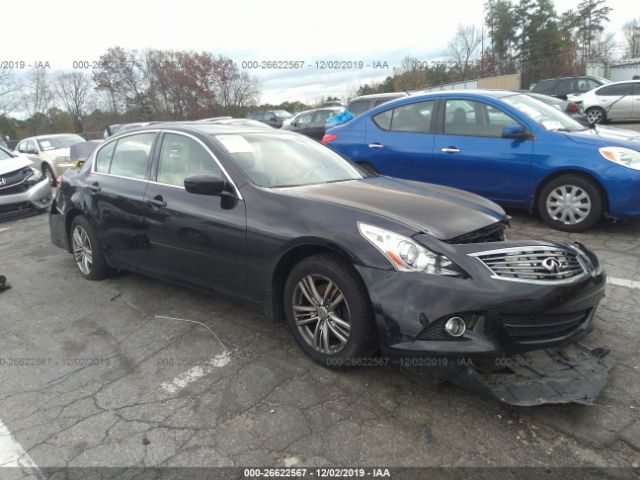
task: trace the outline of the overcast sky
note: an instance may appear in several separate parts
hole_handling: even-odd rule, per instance
[[[230,57],[241,65],[242,60],[303,60],[306,66],[300,71],[251,71],[261,79],[262,101],[275,103],[286,100],[317,101],[321,96],[336,95],[341,97],[361,83],[386,77],[406,54],[429,61],[446,56],[447,44],[458,24],[482,24],[484,0],[456,0],[433,2],[422,0],[367,1],[355,0],[326,0],[315,2],[284,0],[261,1],[257,0],[171,0],[111,0],[104,2],[91,2],[75,0],[5,1],[0,10],[4,19],[0,47],[0,60],[23,60],[30,64],[37,61],[49,61],[53,70],[71,70],[74,60],[96,60],[107,48],[117,45],[130,49],[154,48],[204,50]],[[640,15],[637,0],[609,0],[607,4],[613,8],[609,30],[618,32],[626,21]],[[315,62],[324,60],[364,61],[365,65],[386,61],[390,68],[334,71],[315,69]],[[580,0],[556,0],[557,12],[577,6]]]

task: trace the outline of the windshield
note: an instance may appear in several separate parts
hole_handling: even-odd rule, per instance
[[[0,160],[3,160],[13,158],[13,156],[2,148],[0,148]]]
[[[304,136],[261,133],[217,135],[215,137],[225,148],[237,164],[249,177],[253,183],[263,187],[284,187],[334,182],[366,178],[365,173],[328,148]]]
[[[552,131],[577,131],[587,129],[585,127],[558,109],[528,95],[518,94],[501,98],[501,100],[520,111],[522,113],[542,126],[547,130]]]
[[[292,116],[289,112],[282,110],[277,110],[274,112],[277,117],[284,118],[288,118]]]
[[[47,137],[41,137],[37,139],[41,151],[45,151],[62,148],[67,148],[74,144],[86,141],[78,135],[63,135],[65,136]]]

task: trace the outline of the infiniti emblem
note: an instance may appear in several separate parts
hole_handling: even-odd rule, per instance
[[[542,266],[548,271],[552,273],[559,273],[561,265],[560,261],[555,258],[551,257],[547,258],[542,261]]]

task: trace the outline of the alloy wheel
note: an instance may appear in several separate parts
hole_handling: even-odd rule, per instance
[[[603,112],[599,108],[595,108],[586,112],[587,119],[590,124],[595,124],[600,123],[603,119]]]
[[[90,275],[93,265],[93,255],[91,243],[88,235],[85,229],[80,225],[76,225],[73,231],[72,238],[72,245],[74,257],[80,271],[85,275]]]
[[[43,170],[44,173],[51,186],[56,186],[57,182],[57,181],[51,169],[47,167],[44,167]]]
[[[578,186],[572,185],[560,185],[549,193],[546,202],[547,212],[552,219],[568,225],[575,225],[585,220],[589,215],[591,211],[591,199],[587,192]]]
[[[295,324],[306,343],[320,353],[331,355],[339,352],[347,345],[351,332],[351,320],[350,311],[344,295],[335,283],[325,276],[314,274],[308,274],[298,281],[293,290],[292,306]]]

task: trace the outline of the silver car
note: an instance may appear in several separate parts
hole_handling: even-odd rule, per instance
[[[620,82],[610,83],[579,95],[568,95],[568,100],[581,105],[585,113],[590,124],[602,123],[608,121],[635,121],[640,120],[640,79]]]
[[[45,210],[50,206],[52,199],[52,190],[47,179],[28,157],[16,155],[6,148],[0,147],[0,220],[7,220],[20,216],[32,214]]]
[[[32,160],[38,169],[48,178],[51,185],[55,186],[57,178],[68,169],[74,167],[73,163],[70,159],[70,146],[85,141],[81,136],[74,134],[54,134],[52,135],[44,135],[26,138],[19,142],[16,148],[15,153],[25,156]]]

